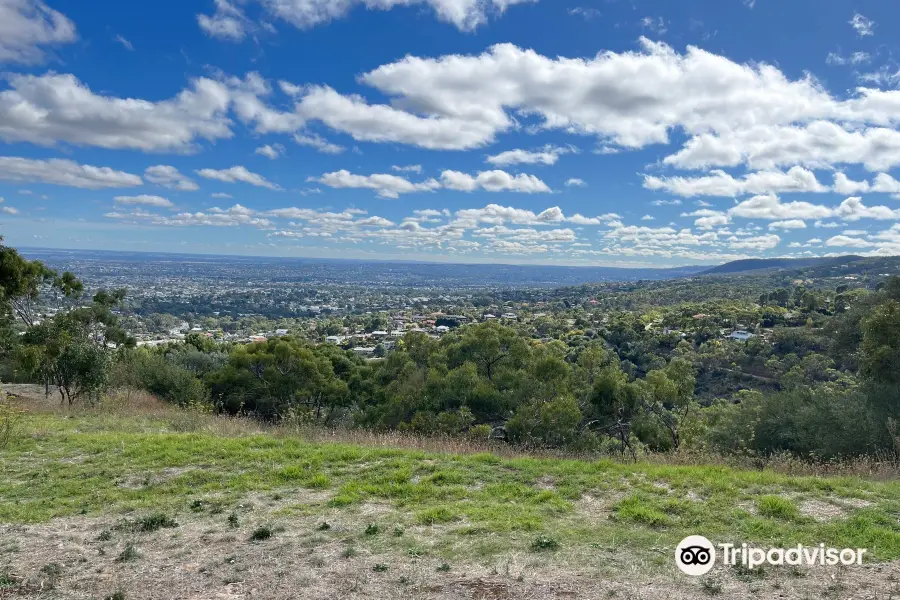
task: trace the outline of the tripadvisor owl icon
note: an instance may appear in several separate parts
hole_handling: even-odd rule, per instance
[[[680,570],[689,575],[694,576],[704,575],[712,569],[715,563],[716,553],[713,545],[706,537],[695,535],[687,537],[680,542],[675,550],[676,563]]]

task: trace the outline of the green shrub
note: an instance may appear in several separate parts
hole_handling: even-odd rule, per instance
[[[251,541],[263,541],[271,539],[275,535],[275,531],[272,527],[267,525],[263,525],[254,530],[251,535],[250,538]]]
[[[147,391],[164,400],[180,406],[195,406],[209,403],[209,392],[201,381],[189,370],[157,353],[142,349],[131,353],[115,369],[117,383],[130,385]]]
[[[842,390],[829,383],[812,387],[800,386],[788,391],[765,395],[758,392],[743,392],[739,404],[719,404],[703,410],[703,416],[707,426],[706,441],[712,448],[725,453],[768,455],[786,452],[819,460],[871,454],[891,446],[886,429],[865,394],[856,389]]]
[[[119,530],[148,533],[157,531],[164,528],[175,528],[179,526],[175,520],[169,517],[164,513],[156,513],[154,514],[139,518],[135,521],[125,520],[116,525],[115,529]],[[100,535],[106,537],[102,534]]]
[[[138,530],[142,532],[154,532],[164,528],[175,528],[179,526],[177,522],[163,513],[158,513],[138,519],[137,526]]]
[[[545,446],[558,447],[570,445],[574,442],[578,434],[578,427],[582,420],[582,414],[575,399],[569,396],[565,396],[548,402],[534,402],[520,406],[513,417],[506,425],[507,432],[511,441],[534,446]]]
[[[558,541],[550,537],[541,535],[532,542],[531,547],[532,550],[537,552],[544,551],[554,551],[559,549],[560,545]]]
[[[436,412],[428,410],[418,410],[412,417],[407,428],[422,434],[433,435],[437,434],[454,435],[462,434],[469,430],[475,419],[468,407],[463,407],[457,410]]]
[[[490,439],[493,429],[489,424],[478,424],[469,428],[467,435],[470,439],[477,441],[486,441]]]

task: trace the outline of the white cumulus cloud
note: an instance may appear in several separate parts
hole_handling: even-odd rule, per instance
[[[257,148],[255,151],[256,154],[261,155],[272,160],[279,158],[285,151],[284,145],[278,144],[268,145],[268,144]]]
[[[142,177],[107,167],[100,167],[85,165],[66,159],[38,160],[7,156],[0,158],[0,180],[23,182],[35,182],[88,189],[119,188],[138,186],[143,184]]]
[[[132,98],[120,98],[96,94],[74,76],[49,72],[40,76],[17,74],[8,76],[9,89],[0,92],[0,139],[9,142],[27,142],[47,146],[65,142],[77,145],[119,149],[191,151],[199,138],[213,140],[232,136],[226,114],[230,103],[230,94],[224,84],[205,78],[195,79],[190,87],[171,99],[155,102]]]
[[[552,191],[543,181],[533,175],[523,174],[512,175],[502,170],[494,170],[481,172],[474,176],[457,171],[447,170],[441,173],[440,181],[444,188],[458,191],[471,192],[481,189],[490,192],[510,191],[528,193],[548,193]]]
[[[507,166],[519,164],[530,164],[555,165],[561,155],[575,152],[575,149],[570,147],[561,147],[548,145],[543,148],[536,151],[531,151],[519,149],[511,150],[502,152],[496,155],[488,156],[486,162],[498,166]]]
[[[396,199],[402,194],[432,191],[439,188],[440,184],[433,179],[420,183],[414,183],[400,176],[389,174],[358,175],[345,170],[327,173],[317,178],[310,178],[309,181],[314,181],[333,188],[354,188],[374,190],[379,197]]]
[[[237,42],[243,40],[249,30],[253,29],[253,25],[240,8],[227,0],[214,0],[215,12],[211,15],[197,14],[198,24],[207,35],[228,41]]]
[[[146,168],[145,172],[145,178],[150,182],[171,189],[182,191],[195,191],[200,188],[193,180],[183,174],[175,167],[168,165],[157,165]]]
[[[709,175],[697,177],[660,177],[644,175],[644,187],[653,190],[662,190],[685,197],[704,196],[736,196],[746,194],[757,194],[791,192],[827,192],[829,188],[820,184],[812,171],[796,166],[786,172],[776,171],[762,171],[750,173],[741,178],[736,178],[721,170],[712,170]]]
[[[234,166],[228,169],[218,170],[207,168],[198,170],[197,174],[204,178],[216,180],[228,183],[235,183],[240,182],[247,183],[254,186],[267,188],[273,190],[281,190],[279,186],[269,181],[262,176],[252,172],[242,166]]]
[[[114,198],[114,201],[119,204],[128,205],[141,205],[159,207],[170,208],[174,206],[171,201],[163,197],[151,195],[139,195],[137,196],[118,196]]]
[[[0,62],[30,63],[39,63],[45,60],[45,48],[73,42],[77,39],[76,27],[73,22],[63,14],[39,0],[0,0]]]
[[[315,27],[346,16],[357,6],[370,10],[386,10],[413,5],[425,5],[431,8],[439,20],[450,23],[464,31],[471,31],[486,23],[491,15],[501,15],[509,6],[534,2],[538,0],[257,0],[268,14],[301,29]],[[201,27],[207,34],[235,42],[244,38],[250,26],[246,14],[235,5],[225,0],[215,0],[215,12],[211,15],[199,14],[198,20]]]

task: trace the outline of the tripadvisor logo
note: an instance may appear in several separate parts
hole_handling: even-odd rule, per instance
[[[712,569],[715,563],[716,552],[712,543],[705,536],[693,535],[685,538],[676,546],[675,557],[677,566],[686,574],[694,576],[704,575]]]
[[[676,564],[681,571],[692,576],[700,576],[709,572],[716,563],[717,549],[722,553],[722,564],[729,566],[742,565],[752,569],[764,564],[775,565],[808,565],[835,566],[839,564],[845,566],[862,564],[863,556],[868,549],[834,548],[827,548],[824,543],[814,546],[805,546],[801,544],[790,548],[773,548],[766,550],[742,544],[738,546],[734,544],[721,543],[716,546],[703,536],[693,535],[682,540],[675,549]]]

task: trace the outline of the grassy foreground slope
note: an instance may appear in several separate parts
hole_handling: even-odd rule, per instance
[[[86,412],[26,411],[11,442],[0,451],[0,598],[494,598],[691,598],[729,594],[738,597],[900,597],[900,484],[894,481],[874,481],[853,477],[793,477],[768,471],[743,471],[721,466],[630,465],[607,461],[505,456],[468,450],[463,443],[420,441],[434,450],[382,447],[392,439],[361,435],[349,441],[329,441],[279,429],[266,429],[249,421],[217,418],[158,407],[151,410]],[[672,557],[675,545],[688,534],[704,534],[715,542],[751,542],[764,546],[816,545],[868,548],[873,561],[863,567],[819,569],[769,568],[751,572],[719,566],[703,579],[690,579],[676,571]]]

